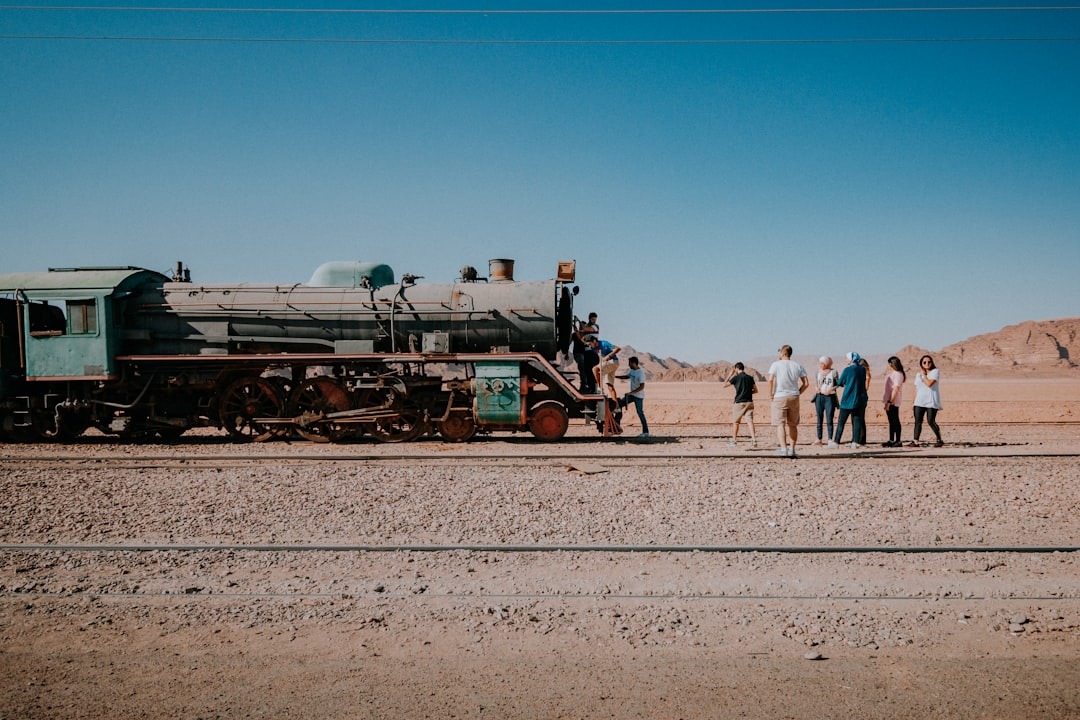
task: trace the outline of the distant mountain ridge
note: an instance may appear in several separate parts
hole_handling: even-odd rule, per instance
[[[1080,374],[1080,317],[1053,320],[1029,321],[1009,326],[995,332],[975,336],[948,346],[936,352],[930,352],[914,346],[908,346],[895,353],[906,363],[910,360],[914,368],[919,358],[924,354],[930,354],[939,368],[961,371],[971,371],[980,374],[1014,376],[1018,374],[1033,376],[1054,376]]]
[[[646,377],[654,378],[662,374],[692,367],[690,364],[670,357],[662,359],[650,353],[637,350],[629,345],[623,345],[619,354],[621,372],[625,372],[628,359],[634,356],[638,357],[641,366],[646,372]]]
[[[1005,327],[995,332],[974,336],[936,351],[909,345],[892,353],[865,355],[874,374],[882,372],[889,356],[894,354],[900,358],[909,374],[917,370],[919,357],[930,354],[940,369],[951,374],[1010,377],[1054,377],[1080,375],[1080,316],[1053,320],[1029,321]],[[644,357],[656,358],[652,355],[636,351],[653,381],[690,382],[722,381],[727,378],[733,363],[722,361],[695,366],[670,358],[646,366]],[[753,358],[746,361],[747,370],[760,381],[774,358]],[[795,359],[812,372],[818,367],[818,355],[796,355]],[[841,369],[846,363],[842,354],[833,356],[834,367]]]
[[[629,345],[622,345],[618,356],[620,360],[619,374],[625,374],[628,369],[628,361],[630,357],[638,357],[641,366],[646,372],[646,379],[654,379],[667,373],[693,367],[690,364],[673,358],[660,358],[654,354],[637,350]],[[560,364],[560,369],[569,374],[576,374],[577,369],[571,357],[565,357]]]
[[[694,366],[688,365],[655,375],[652,379],[659,381],[682,382],[724,382],[730,377],[733,363],[722,361],[713,363]],[[759,371],[752,367],[747,367],[745,371],[761,383],[766,377]]]

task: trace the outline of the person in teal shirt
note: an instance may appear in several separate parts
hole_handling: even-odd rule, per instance
[[[866,386],[866,372],[861,363],[861,356],[855,352],[851,352],[847,354],[848,364],[841,373],[836,383],[837,387],[843,387],[844,391],[840,401],[840,409],[835,434],[829,445],[830,449],[839,447],[844,427],[849,416],[852,420],[853,441],[851,444],[853,448],[861,447],[859,440],[865,437],[865,413],[868,401]]]

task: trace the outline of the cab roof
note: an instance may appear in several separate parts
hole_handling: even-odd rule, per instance
[[[147,280],[169,281],[166,276],[158,272],[136,267],[120,267],[51,268],[46,272],[23,272],[0,275],[0,293],[47,291],[105,291],[107,295],[123,286],[129,286]]]

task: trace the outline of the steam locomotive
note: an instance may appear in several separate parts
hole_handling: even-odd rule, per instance
[[[181,263],[172,276],[136,267],[59,268],[0,276],[0,437],[12,440],[72,439],[90,428],[131,440],[172,439],[195,427],[219,427],[237,441],[264,441],[295,434],[320,443],[366,436],[385,442],[407,441],[436,431],[448,441],[465,442],[477,432],[528,430],[544,441],[563,437],[572,418],[594,419],[599,397],[583,395],[552,362],[568,349],[572,333],[575,263],[560,262],[555,279],[519,283],[513,276],[513,260],[490,260],[488,278],[467,265],[453,284],[428,284],[407,273],[397,281],[391,267],[379,263],[334,262],[318,267],[308,284],[195,285]]]

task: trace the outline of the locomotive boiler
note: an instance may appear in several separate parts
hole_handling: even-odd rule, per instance
[[[436,430],[447,440],[464,441],[478,431],[529,430],[540,439],[555,440],[565,434],[570,418],[590,416],[598,397],[581,395],[552,362],[567,349],[572,329],[575,263],[560,263],[555,279],[524,282],[513,279],[513,260],[492,260],[487,278],[466,265],[454,283],[425,283],[411,274],[396,280],[390,266],[375,263],[327,262],[304,284],[194,284],[179,264],[173,277],[135,267],[51,269],[47,272],[0,275],[0,435],[9,438],[72,438],[91,427],[127,438],[174,437],[193,427],[221,427],[237,440],[267,440],[296,433],[318,442],[367,436],[384,441],[404,441]]]

